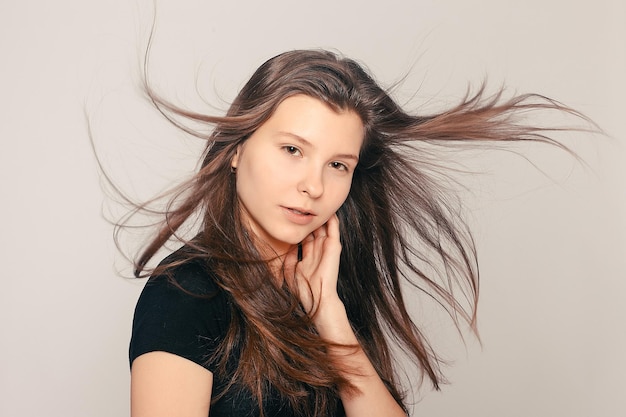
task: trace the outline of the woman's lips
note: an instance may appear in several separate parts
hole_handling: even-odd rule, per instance
[[[283,211],[288,220],[292,222],[300,225],[304,225],[308,224],[313,221],[316,215],[314,213],[302,208],[288,207],[282,206]]]

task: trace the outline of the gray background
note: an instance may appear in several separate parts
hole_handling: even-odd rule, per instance
[[[587,161],[586,169],[564,153],[543,146],[521,147],[521,151],[542,168],[543,173],[518,156],[505,152],[467,153],[465,164],[486,174],[461,177],[468,188],[463,200],[479,249],[483,284],[480,324],[483,348],[471,336],[465,348],[440,318],[427,309],[420,311],[435,332],[438,345],[455,363],[448,373],[451,383],[439,394],[422,388],[415,416],[614,416],[626,413],[626,325],[626,223],[624,99],[626,95],[626,7],[623,1],[415,1],[217,2],[182,0],[160,3],[151,73],[163,93],[202,111],[220,112],[259,63],[282,50],[309,47],[335,48],[367,64],[382,84],[389,85],[409,72],[396,97],[422,112],[448,105],[462,96],[469,82],[476,87],[487,74],[493,89],[506,82],[512,92],[538,92],[556,98],[588,114],[611,134],[611,138],[575,133],[558,135]],[[133,307],[144,281],[128,281],[129,265],[116,250],[103,214],[120,215],[122,206],[104,196],[86,130],[83,108],[87,109],[93,123],[96,147],[115,180],[135,198],[147,198],[193,169],[199,143],[177,134],[144,102],[137,88],[139,63],[151,21],[151,1],[0,1],[0,189],[1,193],[0,406],[1,416],[127,416],[129,379],[127,347]],[[195,91],[196,82],[207,103],[202,102]]]

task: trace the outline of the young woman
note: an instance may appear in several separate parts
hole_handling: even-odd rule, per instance
[[[184,244],[153,271],[137,304],[130,347],[132,416],[404,416],[407,410],[394,359],[398,348],[413,358],[423,375],[437,387],[442,380],[439,359],[419,326],[408,314],[402,290],[408,282],[437,301],[455,319],[460,317],[474,327],[478,287],[476,259],[471,237],[450,197],[445,193],[432,152],[438,146],[466,141],[503,141],[534,140],[551,142],[538,129],[518,123],[516,115],[534,109],[571,110],[539,96],[483,97],[482,91],[447,111],[431,116],[414,116],[406,113],[356,62],[322,50],[286,52],[265,62],[244,86],[223,118],[184,111],[147,90],[156,106],[178,126],[208,142],[200,169],[172,198],[159,231],[137,260],[136,276],[144,276],[148,261],[172,238]],[[194,131],[178,122],[180,116],[213,126],[211,134]],[[193,239],[183,240],[178,233],[199,218],[198,232]]]

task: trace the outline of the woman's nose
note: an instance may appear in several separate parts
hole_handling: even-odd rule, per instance
[[[318,168],[310,167],[305,170],[298,184],[298,191],[302,193],[306,193],[310,198],[320,198],[324,191],[323,178],[323,170]]]

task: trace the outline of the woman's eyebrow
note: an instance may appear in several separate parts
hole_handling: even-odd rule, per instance
[[[312,143],[306,139],[294,133],[290,132],[283,131],[279,131],[278,134],[282,136],[287,136],[295,140],[308,147],[315,147]],[[358,163],[359,159],[357,155],[351,154],[337,154],[333,156],[344,159],[349,159],[353,160]]]
[[[304,138],[294,133],[290,132],[283,131],[279,131],[278,134],[282,136],[287,136],[293,139],[294,139],[304,145],[311,147],[313,147],[313,144]]]

